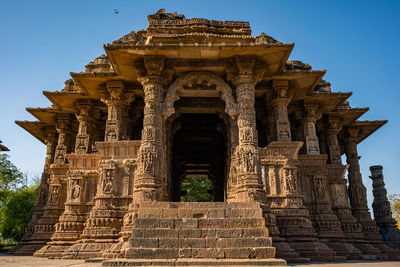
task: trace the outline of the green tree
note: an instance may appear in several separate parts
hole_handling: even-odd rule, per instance
[[[2,208],[1,207],[0,214],[1,219],[0,222],[0,233],[3,239],[6,239],[17,242],[21,240],[24,234],[25,228],[29,222],[31,218],[35,203],[35,199],[36,195],[35,192],[37,185],[27,187],[23,187],[14,191],[10,193],[7,200]]]
[[[22,172],[9,160],[9,156],[5,154],[0,154],[0,208],[3,206],[10,194],[20,186],[26,184],[26,179]]]
[[[389,196],[389,200],[391,204],[392,215],[394,219],[395,219],[397,223],[397,226],[400,230],[400,194],[394,194]]]
[[[211,201],[211,196],[208,192],[213,188],[212,182],[207,178],[197,177],[199,178],[187,178],[182,182],[181,187],[181,191],[186,191],[186,195],[182,196],[181,197],[181,201],[184,202],[202,202]]]

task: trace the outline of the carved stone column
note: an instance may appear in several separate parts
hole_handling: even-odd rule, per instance
[[[58,219],[64,209],[64,205],[66,197],[66,176],[68,168],[66,161],[66,154],[71,152],[72,148],[72,140],[71,121],[69,115],[65,114],[58,116],[56,128],[58,133],[58,143],[55,152],[54,164],[50,165],[50,176],[48,181],[49,187],[49,193],[43,215],[38,221],[31,239],[45,240],[49,241],[51,236],[54,232],[54,226],[58,221]],[[40,250],[34,254],[40,256],[41,253]]]
[[[238,131],[238,144],[235,151],[236,169],[237,182],[236,191],[236,201],[262,201],[266,198],[263,194],[261,176],[260,154],[258,146],[258,136],[256,128],[256,122],[254,105],[255,99],[255,81],[253,76],[248,74],[239,74],[233,81],[236,87],[237,100],[239,107],[239,113],[237,121]],[[238,63],[239,69],[241,68],[240,61]]]
[[[273,80],[273,91],[274,97],[271,103],[273,107],[274,111],[275,121],[275,141],[291,141],[291,135],[290,124],[288,116],[287,107],[291,99],[288,95],[288,91],[289,87],[288,81],[280,80]]]
[[[108,106],[108,112],[105,133],[105,141],[108,142],[117,141],[121,140],[126,139],[126,126],[123,120],[125,111],[124,89],[124,85],[122,81],[109,81],[106,85],[107,91],[109,93],[100,100]]]
[[[305,116],[303,121],[303,125],[305,140],[305,142],[307,154],[312,155],[316,155],[320,154],[319,143],[316,131],[317,112],[318,106],[313,104],[306,104],[304,105],[305,111]]]
[[[329,126],[328,130],[326,131],[327,135],[327,141],[329,156],[329,160],[331,164],[342,164],[341,158],[341,154],[337,136],[341,129],[340,120],[335,118],[329,118],[328,124]]]
[[[237,120],[235,120],[231,118],[230,121],[230,129],[231,149],[231,153],[229,169],[229,174],[227,184],[227,201],[234,201],[236,196],[237,174],[237,167],[235,163],[236,161],[235,152],[238,145],[238,131]]]
[[[363,184],[361,175],[360,170],[359,161],[360,157],[358,156],[356,139],[358,136],[359,128],[348,127],[348,136],[346,144],[346,150],[347,162],[349,165],[348,173],[349,185],[349,196],[353,214],[359,221],[362,224],[363,228],[371,226],[371,217],[368,208],[366,194],[366,189]],[[373,227],[376,228],[376,226]]]
[[[25,229],[25,233],[19,245],[15,250],[15,255],[31,255],[37,250],[41,248],[47,241],[38,240],[32,239],[32,235],[34,232],[34,228],[40,218],[42,217],[49,191],[48,181],[50,176],[49,170],[50,166],[54,161],[55,150],[57,143],[56,132],[54,127],[48,126],[43,129],[46,133],[47,136],[45,141],[46,145],[46,154],[44,166],[41,178],[40,184],[36,190],[36,194],[35,207],[30,221]]]
[[[163,199],[162,185],[166,178],[166,170],[164,170],[165,151],[162,142],[162,135],[163,125],[161,112],[162,88],[160,77],[164,62],[164,59],[160,57],[153,57],[151,58],[145,58],[145,66],[148,74],[151,75],[139,79],[143,86],[145,103],[141,146],[138,153],[138,165],[135,176],[134,201],[138,202],[145,201],[154,201]]]
[[[388,237],[389,246],[397,250],[398,253],[400,253],[400,231],[397,227],[397,222],[393,219],[392,214],[390,207],[390,203],[387,197],[387,192],[383,178],[383,174],[382,171],[383,167],[379,165],[371,166],[370,169],[372,175],[370,177],[373,182],[373,190],[374,200],[372,205],[374,214],[374,219],[377,224],[381,229],[381,231],[385,231]]]
[[[90,103],[88,101],[87,103],[83,102],[79,102],[77,105],[79,112],[76,116],[79,123],[78,132],[76,136],[75,147],[75,153],[80,154],[87,154],[91,152],[93,141],[94,121]]]
[[[394,250],[388,247],[379,232],[379,228],[371,218],[368,208],[366,194],[366,189],[362,181],[359,162],[360,156],[358,156],[357,147],[357,140],[360,128],[356,127],[347,127],[347,132],[345,150],[348,164],[349,164],[348,174],[349,186],[348,190],[349,192],[349,197],[353,215],[361,225],[364,236],[377,248],[384,254],[377,254],[376,257],[383,259],[388,257],[393,259],[398,256],[394,255]]]
[[[357,247],[356,250],[353,246],[348,257],[350,259],[361,259],[362,254],[371,255],[378,252],[375,248],[367,243],[364,239],[361,226],[351,214],[351,209],[349,204],[346,184],[347,182],[344,176],[346,171],[347,167],[342,164],[340,149],[337,136],[341,129],[340,121],[336,118],[332,117],[328,119],[327,129],[323,133],[323,137],[328,147],[328,163],[326,166],[328,178],[328,190],[331,202],[331,206],[333,211],[337,216],[341,224],[346,239]]]

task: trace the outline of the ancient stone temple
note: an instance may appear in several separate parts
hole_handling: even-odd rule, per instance
[[[102,265],[160,263],[189,264],[201,260],[212,264],[286,264],[285,260],[291,262],[328,261],[352,259],[397,259],[397,253],[386,244],[368,210],[365,188],[361,178],[357,145],[387,121],[362,121],[358,120],[369,108],[352,108],[347,101],[351,93],[331,92],[330,83],[321,79],[326,71],[313,70],[310,65],[294,60],[288,60],[294,44],[284,44],[263,33],[254,38],[248,22],[207,20],[198,18],[188,19],[182,15],[161,10],[148,17],[148,29],[130,33],[104,47],[105,53],[86,65],[84,72],[73,73],[61,91],[43,93],[52,103],[52,107],[27,109],[38,121],[18,121],[19,125],[47,145],[46,159],[33,217],[15,254],[70,258],[109,258]],[[191,177],[205,178],[212,182],[210,202],[180,202],[183,191],[180,185]],[[342,154],[346,154],[347,164],[342,162]]]

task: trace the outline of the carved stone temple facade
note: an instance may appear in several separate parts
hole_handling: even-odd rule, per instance
[[[148,17],[148,29],[130,33],[104,47],[106,53],[87,65],[84,72],[73,73],[61,91],[42,92],[52,103],[52,107],[27,109],[38,121],[17,121],[19,125],[47,145],[46,159],[32,219],[15,254],[70,258],[114,258],[102,264],[138,264],[150,259],[156,260],[180,259],[186,263],[196,259],[226,261],[236,259],[247,259],[241,263],[286,264],[285,260],[291,262],[326,261],[353,259],[397,259],[396,251],[387,246],[369,212],[360,170],[357,145],[387,122],[358,120],[369,108],[352,108],[347,100],[352,93],[332,92],[328,81],[322,80],[325,70],[313,70],[309,64],[288,59],[295,44],[284,44],[263,33],[254,38],[248,22],[207,20],[198,18],[188,19],[182,15],[161,10]],[[181,183],[188,177],[207,177],[212,183],[212,202],[181,202]]]

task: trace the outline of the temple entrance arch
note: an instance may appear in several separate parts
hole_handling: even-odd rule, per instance
[[[180,201],[183,193],[181,186],[182,182],[189,177],[207,178],[213,183],[210,201],[224,201],[226,197],[226,187],[231,155],[232,136],[238,136],[231,129],[232,122],[236,121],[238,110],[237,104],[232,95],[232,89],[222,78],[210,72],[191,72],[176,79],[169,87],[163,103],[163,111],[165,126],[168,177],[167,178],[167,189],[169,193],[169,199],[173,201]]]

